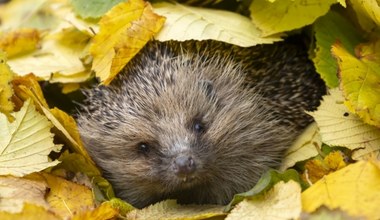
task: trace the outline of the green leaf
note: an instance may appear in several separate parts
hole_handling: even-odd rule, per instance
[[[9,122],[4,114],[0,114],[0,175],[6,175],[23,176],[31,173],[40,171],[49,167],[54,166],[60,162],[58,160],[50,161],[48,156],[52,150],[58,152],[62,147],[58,145],[54,145],[53,140],[53,135],[50,131],[53,125],[44,117],[37,112],[29,99],[24,104],[20,111],[12,114],[15,119],[12,123]]]
[[[255,186],[250,190],[246,192],[238,194],[235,195],[233,199],[227,206],[224,211],[228,211],[231,210],[233,206],[242,201],[246,198],[251,198],[260,195],[265,192],[271,188],[277,183],[281,181],[288,182],[289,180],[293,180],[300,183],[300,179],[298,174],[297,171],[291,169],[286,171],[282,173],[278,171],[272,169],[268,171],[259,179],[259,180]]]
[[[86,19],[89,18],[99,18],[112,8],[114,6],[118,4],[118,3],[125,2],[125,0],[71,0],[71,2],[75,12],[81,17]]]
[[[245,47],[257,45],[257,44],[270,43],[281,40],[280,36],[274,36],[266,38],[262,36],[261,32],[249,19],[244,16],[231,12],[220,10],[193,7],[164,2],[162,3],[153,4],[154,12],[167,18],[164,26],[158,34],[156,34],[155,39],[162,41],[173,40],[183,41],[188,40],[207,40],[209,39],[221,41],[240,46]]]
[[[338,2],[335,0],[326,0],[317,2],[309,0],[286,0],[276,1],[260,0],[256,0],[251,3],[250,8],[252,21],[257,27],[263,31],[263,35],[267,36],[275,34],[300,28],[313,23],[317,18],[327,13],[331,5]]]
[[[316,69],[326,83],[328,87],[333,88],[338,86],[339,82],[337,75],[337,64],[331,53],[331,48],[333,44],[338,41],[342,43],[349,53],[354,54],[354,49],[356,45],[363,41],[362,35],[352,24],[352,23],[340,14],[331,10],[328,14],[318,19],[313,26],[316,41],[315,56],[313,59]]]
[[[341,86],[345,99],[345,104],[351,112],[356,113],[364,122],[375,126],[380,127],[380,88],[379,84],[380,80],[380,39],[366,44],[362,44],[356,47],[356,56],[352,55],[340,42],[333,45],[332,52],[338,63],[339,69],[339,75],[341,82]]]

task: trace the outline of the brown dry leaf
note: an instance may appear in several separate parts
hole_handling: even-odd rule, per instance
[[[225,214],[223,211],[224,207],[215,205],[178,205],[175,200],[166,200],[147,207],[143,209],[139,210],[133,210],[127,214],[127,219],[133,220],[137,219],[148,220],[158,220],[185,219],[190,220],[203,219],[220,216],[224,216]]]
[[[269,191],[262,196],[256,197],[252,199],[245,199],[235,207],[227,217],[226,220],[248,220],[252,219],[269,220],[279,220],[296,219],[300,216],[301,212],[301,188],[299,184],[291,180],[286,183],[282,181],[278,183]]]
[[[12,118],[10,114],[13,110],[14,109],[14,105],[11,99],[13,92],[11,81],[14,76],[13,72],[10,69],[6,62],[7,60],[5,55],[0,49],[0,112],[4,113],[8,118],[8,119]]]
[[[93,42],[91,46],[90,51],[94,58],[92,69],[96,72],[96,76],[99,77],[103,84],[107,85],[122,69],[128,61],[133,58],[145,44],[152,38],[154,34],[158,32],[166,19],[153,13],[151,5],[143,0],[131,0],[125,3],[121,3],[112,8],[108,13],[103,16],[99,23],[100,25],[100,32],[93,38]]]
[[[26,203],[23,208],[23,210],[19,213],[12,213],[1,211],[0,212],[0,219],[3,220],[63,220],[52,212],[49,211],[44,208],[37,205]]]
[[[0,176],[0,210],[11,213],[18,213],[22,211],[25,203],[29,203],[43,207],[46,209],[50,206],[48,204],[44,198],[48,188],[48,186],[46,182],[42,180],[31,179],[25,178],[18,178],[10,176]]]
[[[27,74],[29,75],[21,76],[17,76],[12,80],[12,84],[14,89],[14,95],[13,99],[16,104],[16,107],[19,108],[21,107],[23,102],[30,98],[31,98],[37,103],[41,103],[44,107],[48,107],[48,105],[45,99],[42,91],[38,82],[38,81],[37,77],[32,74]]]
[[[45,173],[40,173],[45,179],[51,189],[47,195],[46,199],[50,206],[52,211],[58,215],[62,218],[67,218],[71,217],[76,214],[89,210],[93,209],[95,205],[93,199],[92,192],[88,187],[77,184],[66,180],[62,178]]]
[[[330,173],[340,169],[346,166],[347,165],[345,161],[344,160],[344,156],[342,152],[338,151],[334,151],[327,155],[323,160],[317,159],[310,160],[306,162],[305,166],[305,170],[302,176],[302,178],[308,182],[311,185]]]
[[[367,219],[380,219],[380,214],[379,210],[380,204],[380,161],[360,161],[354,164],[349,165],[344,168],[330,174],[326,176],[310,187],[302,193],[302,200],[303,210],[307,212],[313,212],[318,208],[324,205],[331,209],[339,208],[344,211],[353,216],[364,217]]]
[[[8,58],[10,58],[14,56],[31,52],[37,48],[40,41],[41,40],[40,33],[38,30],[29,28],[23,28],[13,31],[0,33],[0,49],[1,49],[7,53]]]

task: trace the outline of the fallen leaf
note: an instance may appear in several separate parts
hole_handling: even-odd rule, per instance
[[[339,146],[346,147],[354,151],[352,157],[353,159],[357,160],[372,154],[373,153],[379,153],[380,147],[380,130],[376,127],[366,124],[358,117],[354,114],[349,112],[347,108],[344,104],[344,100],[342,93],[339,89],[331,89],[329,95],[324,96],[321,104],[316,111],[309,113],[314,119],[317,122],[323,142],[331,146]]]
[[[147,207],[143,209],[139,210],[133,210],[126,215],[127,219],[144,219],[142,220],[149,219],[156,219],[158,220],[163,219],[167,220],[176,219],[184,219],[193,220],[202,219],[220,216],[224,216],[225,214],[223,211],[223,206],[213,205],[178,205],[175,200],[166,200]]]
[[[380,26],[380,9],[379,2],[377,1],[370,1],[354,0],[350,0],[351,5],[355,12],[356,12],[358,21],[362,28],[369,32],[374,31],[374,28],[375,29]]]
[[[13,89],[11,83],[12,78],[13,80],[13,72],[12,72],[7,64],[7,60],[5,55],[0,49],[0,112],[5,114],[9,120],[10,119],[12,118],[10,114],[14,109],[14,105],[12,101],[11,100],[12,94],[13,96]]]
[[[250,8],[252,21],[258,28],[262,30],[264,36],[267,36],[286,31],[297,29],[313,23],[318,17],[322,16],[327,13],[331,5],[338,2],[335,0],[326,0],[322,2],[316,2],[309,0],[291,0],[273,1],[271,2],[267,0],[256,0],[251,2]]]
[[[0,176],[0,210],[5,211],[11,213],[18,213],[22,211],[25,203],[28,203],[40,206],[46,209],[50,208],[44,197],[48,190],[48,186],[46,182],[23,178],[18,178],[10,176]]]
[[[271,220],[279,220],[298,219],[301,213],[301,188],[299,184],[291,180],[286,183],[282,181],[277,183],[274,187],[262,196],[249,199],[245,199],[236,206],[227,217],[226,220],[248,220],[252,219]]]
[[[377,85],[380,80],[380,40],[366,44],[362,44],[356,47],[356,57],[352,55],[346,50],[342,44],[338,43],[334,44],[332,48],[332,52],[338,63],[339,69],[339,77],[341,81],[341,87],[346,99],[345,104],[351,112],[355,113],[368,124],[380,127],[380,87]]]
[[[73,7],[75,12],[81,17],[86,19],[91,18],[98,18],[111,9],[111,8],[119,3],[126,1],[124,0],[110,0],[106,1],[102,0],[92,0],[90,4],[88,0],[72,0],[71,3]]]
[[[234,205],[235,205],[242,201],[246,198],[252,198],[263,194],[279,182],[282,181],[289,182],[287,181],[293,180],[300,183],[300,179],[298,174],[297,171],[293,170],[287,170],[281,173],[275,170],[272,169],[268,171],[263,175],[252,189],[248,191],[243,193],[235,194],[232,201],[226,206],[225,211],[228,211],[232,209]]]
[[[346,212],[350,215],[360,217],[364,217],[367,219],[380,219],[380,213],[377,208],[380,206],[380,166],[379,161],[360,161],[328,175],[307,189],[302,194],[302,200],[303,210],[307,212],[313,212],[322,205],[324,205],[331,209],[335,209],[338,208]]]
[[[7,53],[8,58],[10,58],[14,56],[31,52],[37,49],[39,43],[41,38],[40,37],[40,32],[35,29],[25,28],[23,29],[19,29],[15,31],[7,32],[0,33],[0,49]]]
[[[310,184],[311,185],[330,173],[334,172],[346,166],[345,158],[342,152],[338,151],[334,151],[330,153],[324,158],[322,159],[317,158],[312,160],[307,161],[305,165],[305,170],[302,176],[304,180]]]
[[[53,144],[53,135],[50,131],[52,124],[44,117],[37,112],[30,100],[27,100],[19,112],[10,114],[16,119],[11,123],[9,122],[4,114],[0,114],[0,136],[2,137],[0,140],[0,175],[6,175],[23,176],[30,173],[40,171],[49,167],[54,166],[60,162],[58,160],[50,161],[48,156],[52,150],[58,152],[62,146]]]
[[[26,203],[23,208],[23,210],[19,213],[12,213],[1,211],[0,212],[0,219],[5,220],[12,220],[19,219],[26,220],[24,219],[31,220],[61,220],[63,219],[58,217],[58,216],[42,207],[41,207],[37,205]]]
[[[334,58],[331,53],[331,48],[333,44],[338,41],[341,42],[350,54],[354,54],[354,49],[356,45],[363,41],[362,33],[357,30],[349,20],[340,14],[334,11],[330,11],[329,13],[324,16],[319,18],[313,25],[313,30],[315,34],[316,44],[315,53],[315,57],[312,59],[316,67],[316,71],[320,74],[322,78],[326,83],[328,87],[333,88],[338,86],[339,82],[337,75],[338,66]]]
[[[286,151],[284,160],[283,161],[280,170],[284,171],[290,167],[294,166],[298,162],[303,161],[318,155],[318,151],[322,145],[322,139],[319,132],[319,129],[316,123],[314,122],[307,127],[304,131],[293,143],[290,148]]]
[[[46,198],[51,208],[50,210],[62,218],[68,218],[85,211],[92,210],[95,206],[93,200],[91,191],[88,187],[77,184],[66,180],[62,178],[58,177],[45,173],[40,173],[44,177],[50,188],[50,190]]]
[[[90,178],[93,187],[98,187],[102,194],[102,197],[98,199],[99,196],[94,192],[95,199],[98,201],[108,200],[115,197],[111,184],[107,180],[102,177],[99,169],[92,163],[87,160],[83,155],[75,153],[68,153],[66,152],[61,155],[59,159],[61,163],[54,167],[52,172],[58,169],[63,169],[70,172],[75,173],[83,173]]]
[[[164,18],[153,13],[150,4],[141,0],[129,0],[128,2],[118,4],[103,16],[99,23],[100,27],[100,32],[94,37],[90,51],[94,58],[92,70],[94,70],[97,77],[99,77],[102,83],[106,85],[110,83],[113,78],[119,73],[129,60],[133,58],[148,41],[152,38],[154,34],[158,32],[164,23]]]
[[[323,206],[324,207],[321,207],[316,211],[312,213],[302,213],[301,216],[300,220],[365,220],[364,218],[360,217],[354,217],[350,216],[345,212],[339,209],[337,209],[331,210]]]
[[[183,5],[176,3],[161,2],[153,5],[154,12],[162,16],[166,16],[166,21],[162,30],[155,35],[155,39],[162,41],[175,40],[181,41],[190,40],[217,40],[244,47],[252,46],[265,43],[271,43],[282,40],[279,36],[267,37],[268,38],[261,37],[261,32],[249,19],[244,16],[231,12],[220,10],[192,7]]]
[[[21,27],[33,28],[46,29],[52,27],[52,23],[56,23],[54,18],[49,11],[46,11],[44,7],[49,0],[13,0],[5,4],[1,11],[0,16],[1,23],[0,26],[0,30],[4,31],[5,30],[14,30]],[[45,21],[43,22],[37,22],[39,21]]]
[[[71,220],[81,220],[85,219],[98,220],[104,220],[115,219],[118,217],[119,213],[119,211],[113,207],[112,206],[110,203],[104,202],[98,207],[93,210],[87,211],[76,215],[71,218]]]

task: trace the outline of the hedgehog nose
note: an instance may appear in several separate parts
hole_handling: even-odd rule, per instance
[[[191,174],[196,170],[196,166],[195,162],[191,156],[178,156],[174,161],[174,170],[177,175],[177,176],[184,177],[185,177]]]

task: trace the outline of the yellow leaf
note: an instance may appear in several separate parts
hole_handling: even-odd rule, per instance
[[[39,171],[55,165],[59,163],[57,160],[51,162],[48,156],[51,151],[59,151],[62,146],[53,144],[53,135],[50,131],[52,124],[44,117],[37,112],[30,100],[27,100],[22,108],[17,112],[11,115],[16,119],[11,123],[9,123],[5,115],[0,114],[0,175],[6,175],[10,174],[16,176],[23,176],[30,173]]]
[[[380,80],[380,40],[367,44],[362,44],[356,47],[356,57],[352,55],[339,43],[334,44],[331,51],[337,60],[339,68],[339,74],[341,82],[341,87],[346,99],[345,104],[351,112],[358,114],[366,123],[380,127],[380,87],[378,84]]]
[[[22,28],[24,29],[20,29],[13,31],[0,33],[0,49],[1,49],[7,53],[8,57],[9,58],[10,58],[17,55],[28,53],[34,51],[37,47],[40,41],[40,34],[38,30],[34,29],[26,28]]]
[[[292,30],[303,27],[312,23],[319,17],[327,13],[331,5],[337,2],[336,0],[326,0],[317,2],[310,0],[288,0],[274,1],[270,2],[267,0],[256,0],[251,2],[250,8],[252,21],[258,28],[262,30],[264,36],[267,36],[286,31]]]
[[[13,220],[18,219],[23,220],[27,219],[28,220],[62,220],[58,216],[42,207],[32,204],[26,203],[23,208],[22,212],[14,214],[12,213],[0,211],[0,219],[3,220]]]
[[[82,213],[76,215],[71,218],[71,220],[81,220],[85,219],[98,220],[105,220],[114,219],[118,217],[119,213],[119,211],[112,206],[109,202],[103,202],[100,206],[93,210]]]
[[[100,21],[100,32],[93,38],[93,42],[90,51],[94,58],[92,69],[96,72],[96,76],[100,78],[103,84],[109,84],[114,77],[118,74],[129,60],[152,38],[154,34],[158,32],[164,23],[164,18],[153,13],[150,4],[141,0],[131,0],[125,3],[121,3],[112,8]]]
[[[256,197],[252,199],[245,199],[235,207],[227,217],[226,220],[248,220],[252,219],[269,220],[277,220],[298,219],[301,213],[301,188],[299,184],[291,180],[286,183],[282,181],[278,183],[269,191],[264,195],[260,197]]]
[[[62,88],[62,92],[63,94],[67,94],[75,91],[80,89],[80,87],[81,89],[80,84],[76,83],[65,83],[67,84],[63,84]]]
[[[87,152],[80,138],[80,135],[77,126],[76,121],[70,116],[68,114],[57,108],[49,109],[51,110],[44,108],[46,107],[41,106],[42,109],[46,116],[54,125],[58,130],[62,132],[63,138],[62,136],[63,139],[68,141],[66,145],[70,146],[73,151],[77,152],[83,156],[89,162],[93,165],[95,164],[90,157]]]
[[[11,213],[18,213],[22,211],[25,203],[29,203],[43,207],[48,210],[49,206],[44,197],[48,189],[47,183],[43,181],[39,181],[31,179],[23,178],[18,178],[10,176],[0,176],[0,210],[5,211]]]
[[[317,182],[302,193],[302,200],[303,210],[307,212],[312,212],[323,205],[331,209],[339,208],[353,216],[364,217],[367,219],[380,219],[380,214],[379,210],[380,202],[380,166],[379,161],[360,161],[328,175]]]
[[[183,5],[176,3],[161,2],[153,5],[154,11],[158,14],[167,18],[162,30],[155,35],[155,39],[162,41],[175,40],[181,41],[190,40],[209,40],[209,39],[221,41],[244,47],[252,46],[265,43],[271,43],[282,40],[279,36],[275,36],[264,38],[260,30],[246,17],[236,13],[220,10],[192,7]]]
[[[11,85],[11,81],[13,77],[13,74],[6,62],[7,61],[4,53],[0,50],[0,112],[6,114],[8,118],[11,118],[10,114],[13,110],[14,109],[14,105],[11,99],[13,92],[12,86]]]
[[[167,220],[176,219],[183,219],[190,220],[203,219],[220,216],[224,216],[223,210],[224,206],[210,205],[178,205],[175,200],[166,200],[147,207],[141,210],[133,210],[127,214],[127,219],[143,219],[141,220],[150,219],[163,219]]]
[[[311,123],[304,131],[295,141],[290,148],[286,151],[284,160],[283,161],[280,170],[285,170],[290,167],[294,166],[297,162],[306,160],[310,158],[318,155],[318,151],[322,145],[322,139],[318,127],[316,123]]]
[[[306,162],[305,167],[305,171],[302,176],[304,180],[305,180],[311,185],[330,173],[340,169],[346,166],[346,162],[343,160],[345,159],[343,154],[339,151],[334,151],[327,155],[323,160],[317,159],[310,160]]]
[[[354,0],[350,0],[351,5],[355,12],[356,12],[359,23],[363,29],[364,29],[369,32],[373,31],[373,29],[380,26],[380,9],[379,2],[377,1],[370,1]]]
[[[83,155],[87,161],[94,165],[94,163],[90,157],[85,149],[81,140],[77,125],[74,119],[66,113],[62,111],[57,108],[49,109],[41,89],[35,76],[33,75],[28,75],[21,77],[17,77],[12,81],[16,94],[22,101],[32,98],[37,105],[40,112],[44,114],[59,131],[60,132],[54,132],[61,137],[61,138],[70,149]]]
[[[380,130],[376,127],[366,124],[358,117],[355,114],[349,113],[347,108],[344,104],[344,99],[340,90],[338,89],[330,89],[330,95],[324,96],[321,104],[316,111],[308,113],[313,116],[319,127],[321,136],[323,142],[331,146],[342,146],[354,150],[352,157],[356,160],[367,156],[373,153],[379,153],[380,147]]]
[[[19,101],[17,107],[18,108],[20,108],[23,102],[31,98],[37,103],[41,103],[44,107],[48,107],[48,105],[44,97],[43,93],[39,84],[36,77],[32,74],[27,74],[29,75],[21,76],[17,76],[12,80],[12,84],[13,86],[15,95]]]
[[[92,194],[91,190],[85,186],[80,185],[66,180],[62,178],[58,177],[45,173],[40,173],[44,177],[50,188],[50,190],[46,198],[47,202],[51,205],[51,210],[62,218],[67,218],[71,217],[76,214],[89,210],[93,209],[95,205],[93,201]]]

